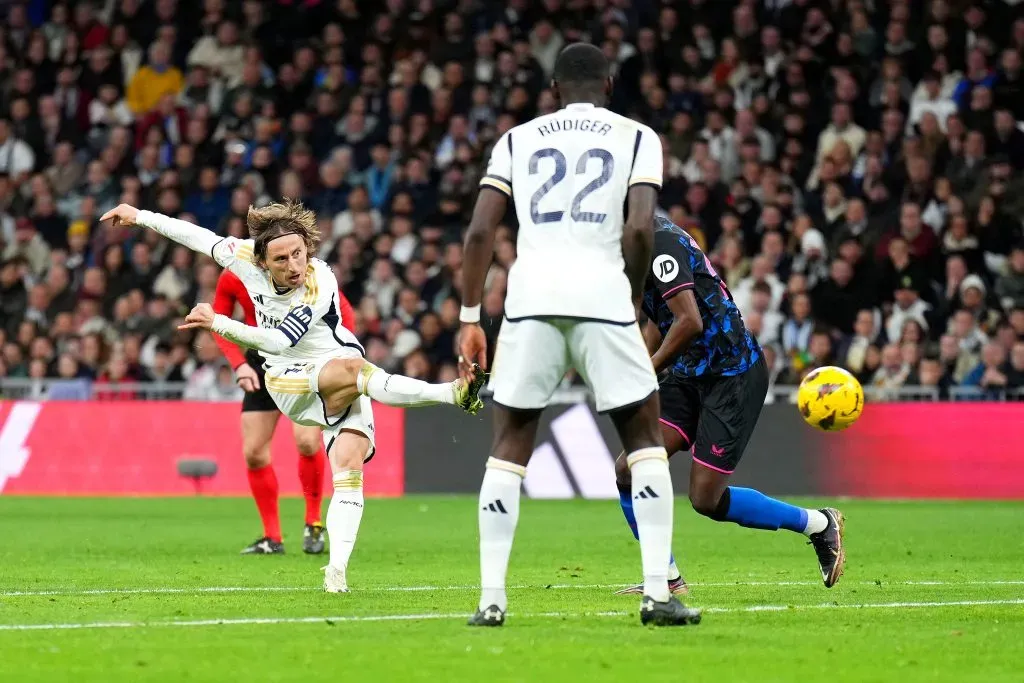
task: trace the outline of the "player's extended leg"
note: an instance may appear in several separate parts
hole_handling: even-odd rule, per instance
[[[486,380],[486,374],[479,368],[473,380],[468,382],[460,378],[450,383],[430,383],[400,375],[390,374],[361,358],[349,359],[336,358],[327,362],[314,380],[313,391],[318,391],[324,399],[329,416],[340,414],[361,394],[386,405],[405,407],[421,407],[440,404],[449,404],[458,406],[471,414],[477,413],[483,404],[478,395]]]
[[[553,321],[529,319],[520,321],[504,321],[496,344],[490,388],[493,392],[494,432],[492,447],[481,486],[478,505],[480,549],[481,595],[477,610],[467,623],[471,626],[495,627],[503,625],[507,608],[506,581],[509,560],[519,514],[521,488],[528,461],[532,455],[540,414],[569,367],[565,341],[561,327]]]
[[[509,560],[519,514],[521,488],[527,465],[532,453],[541,411],[512,409],[499,405],[494,405],[494,437],[491,456],[488,460],[480,492],[478,517],[480,540],[481,595],[477,611],[468,623],[473,626],[502,626],[507,605],[506,580]]]
[[[639,538],[633,506],[632,491],[632,479],[624,450],[617,458],[615,463],[616,477],[620,506],[627,523],[635,539]],[[669,459],[677,452],[689,449],[690,444],[680,428],[669,425],[664,419],[660,419],[662,436]],[[672,595],[684,595],[688,593],[688,587],[678,567],[673,552],[670,556],[668,574],[669,588]],[[617,591],[616,594],[643,594],[643,583]]]
[[[701,611],[686,607],[673,598],[669,588],[668,571],[671,553],[674,496],[666,449],[658,425],[659,403],[658,393],[654,393],[641,404],[609,412],[626,452],[626,461],[631,477],[631,501],[641,553],[644,582],[641,612],[643,623],[666,625],[696,624],[700,622]]]
[[[322,442],[322,435],[319,427],[301,425],[293,422],[293,433],[299,456],[298,461],[298,474],[305,502],[305,514],[303,536],[303,551],[308,554],[321,554],[325,548],[321,518],[321,510],[323,490],[323,482],[326,458]]]
[[[327,456],[331,464],[334,493],[328,508],[326,523],[330,541],[329,564],[325,567],[324,588],[326,592],[335,593],[348,592],[347,579],[347,567],[355,543],[363,512],[364,501],[363,490],[363,465],[372,445],[366,435],[359,432],[343,429],[330,438]]]
[[[828,508],[820,510],[804,509],[770,497],[754,489],[728,486],[728,482],[756,425],[767,387],[767,370],[763,357],[751,369],[741,375],[723,378],[708,392],[699,423],[690,476],[689,498],[695,511],[716,521],[731,522],[750,528],[769,530],[785,529],[807,535],[815,548],[825,586],[832,587],[842,574],[845,557],[842,541],[843,519],[838,510]]]
[[[660,427],[668,456],[672,457],[676,452],[689,449],[692,445],[692,438],[696,432],[701,403],[701,393],[699,384],[669,375],[659,383]],[[632,480],[624,453],[616,460],[616,475],[620,496],[620,506],[634,536],[638,537],[635,525],[632,495]],[[686,594],[687,586],[675,562],[675,557],[671,554],[669,568],[669,587],[673,594]],[[622,589],[618,594],[642,594],[644,585],[640,584]]]
[[[568,346],[576,368],[594,392],[597,410],[610,415],[626,452],[626,462],[631,474],[631,500],[640,548],[644,583],[640,614],[642,624],[669,626],[700,623],[700,612],[686,607],[670,593],[668,582],[674,510],[674,495],[667,454],[659,425],[660,404],[657,379],[637,323],[623,326],[588,321],[574,324],[568,336]]]
[[[284,553],[279,515],[278,498],[278,482],[271,461],[271,442],[276,425],[281,413],[277,411],[246,411],[241,413],[241,429],[243,453],[246,462],[248,482],[263,525],[263,536],[242,550],[242,554],[277,554]]]

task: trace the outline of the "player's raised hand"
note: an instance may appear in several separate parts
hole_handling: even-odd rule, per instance
[[[179,330],[200,328],[205,329],[212,329],[215,313],[211,305],[206,303],[200,303],[194,307],[190,313],[185,317],[186,322],[178,327]]]
[[[244,363],[235,369],[236,377],[236,381],[240,387],[247,393],[254,393],[260,389],[260,384],[257,372],[247,363]]]
[[[479,324],[463,323],[459,335],[459,367],[460,375],[469,382],[474,376],[472,365],[476,363],[481,369],[487,370],[487,343],[485,334]]]
[[[139,209],[127,204],[121,204],[105,213],[100,219],[101,222],[111,220],[114,227],[121,225],[129,226],[136,224]]]

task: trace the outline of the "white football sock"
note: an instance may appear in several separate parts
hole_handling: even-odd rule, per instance
[[[480,542],[481,596],[479,607],[482,611],[494,604],[503,611],[507,609],[506,578],[510,555],[519,514],[521,485],[526,472],[525,467],[491,457],[488,461],[480,492],[478,514]]]
[[[342,470],[333,475],[334,491],[326,516],[326,526],[330,543],[330,565],[338,569],[346,568],[355,543],[363,512],[364,501],[363,490],[363,472],[356,470]]]
[[[803,532],[807,536],[824,531],[828,525],[828,518],[821,511],[808,509],[807,511],[807,524]]]
[[[675,561],[671,561],[669,565],[668,574],[667,576],[668,580],[673,581],[681,578],[681,573]]]
[[[392,375],[368,362],[363,365],[357,377],[357,391],[385,405],[412,407],[435,405],[440,403],[454,404],[455,398],[452,383],[433,384],[401,375]]]
[[[671,548],[673,520],[673,490],[666,450],[661,447],[650,447],[633,452],[627,458],[632,477],[633,510],[635,515],[640,543],[644,581],[644,594],[659,602],[667,601],[670,596],[668,585],[668,571]]]

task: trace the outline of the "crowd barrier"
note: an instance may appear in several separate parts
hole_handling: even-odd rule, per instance
[[[804,424],[794,406],[785,402],[765,406],[754,436],[735,475],[735,484],[757,486],[768,493],[899,498],[1024,498],[1024,403],[870,403],[860,421],[842,433],[821,433]],[[242,458],[237,404],[172,401],[115,401],[105,402],[0,400],[0,493],[27,495],[244,495],[249,491]],[[406,410],[375,406],[377,451],[365,474],[368,495],[397,496],[406,493],[477,493],[492,434],[489,408],[473,418],[447,406]],[[524,490],[534,498],[616,498],[613,460],[621,448],[609,421],[583,402],[555,407],[545,413]],[[283,494],[299,494],[289,423],[281,419],[272,449]],[[210,460],[217,464],[217,475],[200,481],[179,475],[178,463],[190,459]],[[672,464],[677,493],[685,493],[690,459],[681,453]]]

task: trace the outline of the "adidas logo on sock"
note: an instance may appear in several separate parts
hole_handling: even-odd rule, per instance
[[[634,500],[641,499],[645,499],[660,498],[650,486],[645,486],[635,497],[634,495]]]
[[[483,507],[482,509],[503,514],[507,514],[507,510],[503,505],[500,499],[496,499],[495,501]]]

